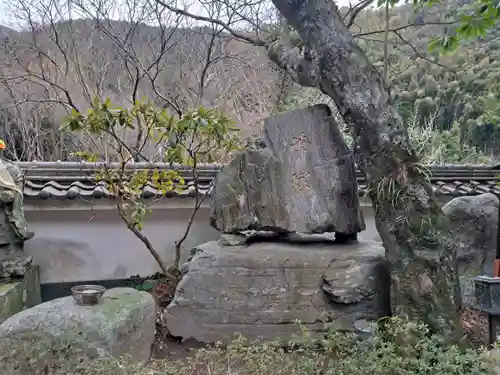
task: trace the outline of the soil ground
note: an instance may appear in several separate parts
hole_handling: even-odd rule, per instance
[[[488,320],[487,315],[476,310],[469,308],[463,308],[461,315],[462,321],[462,325],[469,340],[475,347],[483,346],[488,344]],[[497,328],[497,332],[499,332],[498,327]]]
[[[153,296],[156,302],[157,307],[156,332],[155,342],[152,349],[152,356],[153,360],[174,359],[172,360],[185,358],[195,354],[197,349],[205,347],[205,345],[193,340],[184,342],[170,335],[165,326],[162,312],[172,300],[174,295],[174,290],[167,281],[158,281],[161,276],[154,275],[150,278],[157,281],[156,283],[150,292]]]
[[[197,349],[200,349],[206,347],[205,345],[194,341],[182,342],[175,338],[169,336],[162,338],[157,338],[156,342],[153,347],[152,359],[157,360],[161,360],[168,359],[172,360],[186,358],[195,355]]]

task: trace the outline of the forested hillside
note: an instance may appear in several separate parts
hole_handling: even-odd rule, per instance
[[[392,33],[389,66],[395,104],[404,118],[411,119],[416,116],[418,123],[423,125],[430,121],[436,131],[450,131],[459,134],[459,147],[462,151],[467,144],[476,147],[479,151],[498,152],[500,138],[499,125],[500,108],[499,104],[500,92],[499,82],[500,74],[500,33],[496,30],[489,32],[485,37],[478,40],[465,43],[452,55],[440,56],[436,53],[432,55],[426,50],[432,38],[453,28],[453,25],[424,25],[413,30],[406,29]],[[411,22],[422,23],[443,22],[456,19],[457,9],[452,2],[432,12],[421,11],[401,12],[391,17],[391,28],[395,29]],[[383,54],[374,41],[363,41],[371,60],[383,62]]]
[[[27,26],[19,32],[2,26],[0,30],[0,132],[13,147],[9,150],[13,158],[28,160],[43,160],[66,159],[79,140],[58,134],[60,120],[73,108],[83,110],[88,108],[94,97],[110,98],[113,103],[124,106],[144,97],[176,114],[199,105],[217,106],[234,119],[245,135],[253,136],[258,132],[260,120],[274,112],[326,100],[319,91],[297,87],[277,68],[268,61],[265,50],[234,40],[226,33],[215,28],[189,27],[172,15],[152,12],[162,26],[146,26],[155,22],[144,18],[124,17],[125,21],[110,21],[84,13],[87,19],[61,20],[57,8],[39,7],[39,23],[18,7],[15,15]],[[342,10],[346,20],[359,43],[390,83],[394,101],[425,161],[431,163],[492,162],[490,157],[500,152],[500,87],[500,32],[492,31],[485,38],[465,43],[453,55],[443,56],[428,51],[433,38],[454,28],[459,7],[467,7],[467,1],[462,0],[428,8],[409,5],[391,9],[387,18],[385,11],[373,8],[363,10],[354,18],[347,8]]]
[[[466,1],[454,1],[428,7],[408,5],[391,10],[387,21],[384,10],[365,10],[358,15],[354,24],[351,28],[359,43],[370,59],[382,72],[386,69],[394,100],[394,104],[405,121],[417,149],[428,163],[489,163],[500,152],[500,89],[499,85],[500,71],[500,32],[495,28],[484,37],[462,43],[456,52],[443,55],[432,51],[433,37],[446,34],[455,28],[459,9],[468,6]],[[295,105],[304,99],[298,92],[290,102]],[[385,39],[386,24],[388,33]],[[383,49],[387,44],[387,52]]]

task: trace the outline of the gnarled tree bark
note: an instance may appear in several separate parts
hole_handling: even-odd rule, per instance
[[[461,303],[453,249],[446,219],[434,198],[431,187],[409,142],[408,135],[400,117],[391,105],[390,93],[382,76],[372,65],[354,40],[339,14],[333,0],[272,0],[280,12],[302,37],[307,55],[299,54],[296,48],[289,48],[278,41],[269,47],[269,57],[288,72],[300,84],[319,88],[334,100],[340,112],[350,127],[355,141],[355,156],[359,167],[366,177],[375,212],[376,224],[392,267],[392,308],[394,314],[407,316],[427,323],[433,331],[445,335],[448,340],[456,342],[463,337],[458,311]]]

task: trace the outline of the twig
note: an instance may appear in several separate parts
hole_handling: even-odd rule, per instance
[[[232,28],[224,22],[220,20],[208,17],[200,16],[191,13],[185,10],[173,7],[162,0],[155,0],[155,1],[169,10],[174,13],[188,17],[198,21],[206,22],[216,24],[220,26],[236,38],[247,42],[257,46],[266,46],[267,42],[264,41],[257,38],[253,38],[237,31]]]

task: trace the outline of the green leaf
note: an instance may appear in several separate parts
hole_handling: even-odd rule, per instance
[[[431,39],[429,43],[428,48],[430,52],[436,51],[440,52],[444,54],[450,53],[455,51],[459,45],[459,39],[455,36],[445,36],[441,37],[435,37]]]
[[[141,290],[145,291],[149,291],[153,289],[154,285],[153,283],[144,283],[139,286],[141,286]]]

